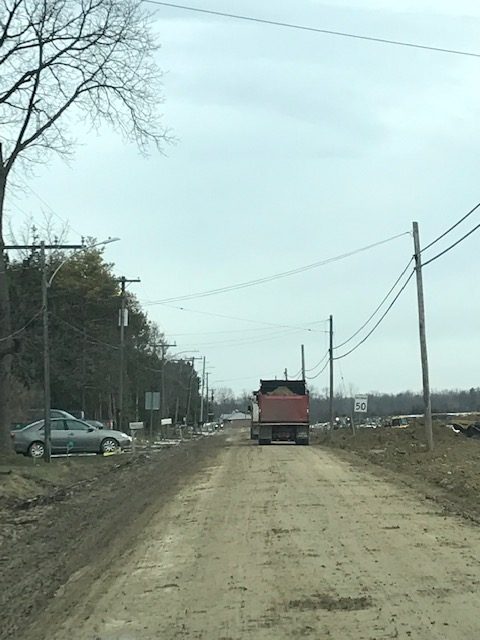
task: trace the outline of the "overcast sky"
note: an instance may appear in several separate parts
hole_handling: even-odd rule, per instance
[[[164,72],[164,121],[179,141],[162,156],[154,153],[147,159],[109,130],[78,135],[81,144],[70,167],[58,160],[39,170],[24,192],[8,202],[15,228],[30,215],[39,221],[48,210],[70,222],[70,241],[78,241],[79,236],[119,236],[123,240],[106,248],[106,258],[116,263],[116,274],[142,278],[133,288],[151,317],[180,350],[207,356],[213,385],[251,391],[262,378],[281,376],[285,367],[293,376],[300,368],[300,344],[304,342],[308,369],[321,360],[327,348],[326,319],[333,313],[337,345],[349,337],[369,316],[413,255],[411,235],[340,261],[272,282],[223,294],[176,303],[189,311],[151,302],[252,280],[330,258],[411,230],[412,220],[418,220],[424,246],[480,200],[479,110],[480,60],[256,24],[159,7],[153,18],[163,46],[157,59]],[[480,52],[480,3],[476,0],[337,0],[330,2],[274,0],[255,1],[189,0],[194,6],[385,38]],[[435,389],[479,386],[479,236],[474,235],[457,248],[424,269],[431,384]],[[359,349],[336,364],[336,385],[361,392],[419,390],[421,382],[415,284],[413,280],[378,330]],[[478,214],[428,253],[428,258],[478,223]],[[327,385],[327,371],[310,383],[320,390]]]

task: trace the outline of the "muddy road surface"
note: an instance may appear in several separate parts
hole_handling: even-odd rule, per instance
[[[272,640],[299,638],[356,640],[405,639],[471,640],[479,636],[478,585],[480,578],[480,529],[472,523],[444,513],[440,507],[413,490],[375,476],[320,447],[271,446],[261,447],[248,441],[246,432],[226,435],[216,453],[165,500],[160,500],[125,541],[103,563],[93,548],[83,564],[50,600],[44,614],[37,616],[36,624],[25,631],[24,640],[241,640],[245,639]]]

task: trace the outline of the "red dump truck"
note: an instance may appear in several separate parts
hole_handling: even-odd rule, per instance
[[[287,441],[294,442],[299,445],[309,445],[309,397],[304,380],[260,380],[260,388],[255,394],[258,405],[258,444],[263,445],[270,444],[275,441]]]

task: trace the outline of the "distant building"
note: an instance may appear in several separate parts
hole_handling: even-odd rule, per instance
[[[233,413],[227,414],[223,414],[220,418],[221,422],[226,426],[241,427],[251,427],[251,417],[249,413],[245,413],[238,411],[234,411]]]

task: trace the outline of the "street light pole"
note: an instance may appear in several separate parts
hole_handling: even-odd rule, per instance
[[[107,240],[90,245],[80,244],[51,244],[47,245],[43,240],[40,245],[36,244],[26,245],[5,245],[3,249],[10,250],[20,250],[24,249],[31,250],[40,250],[42,285],[42,312],[43,334],[43,359],[44,381],[44,438],[45,442],[44,451],[44,458],[45,462],[51,462],[51,395],[50,372],[49,325],[48,290],[57,274],[64,264],[68,261],[69,257],[64,260],[60,264],[55,270],[49,279],[47,278],[46,249],[71,249],[76,251],[83,250],[105,245],[119,240],[119,238],[109,238]]]

